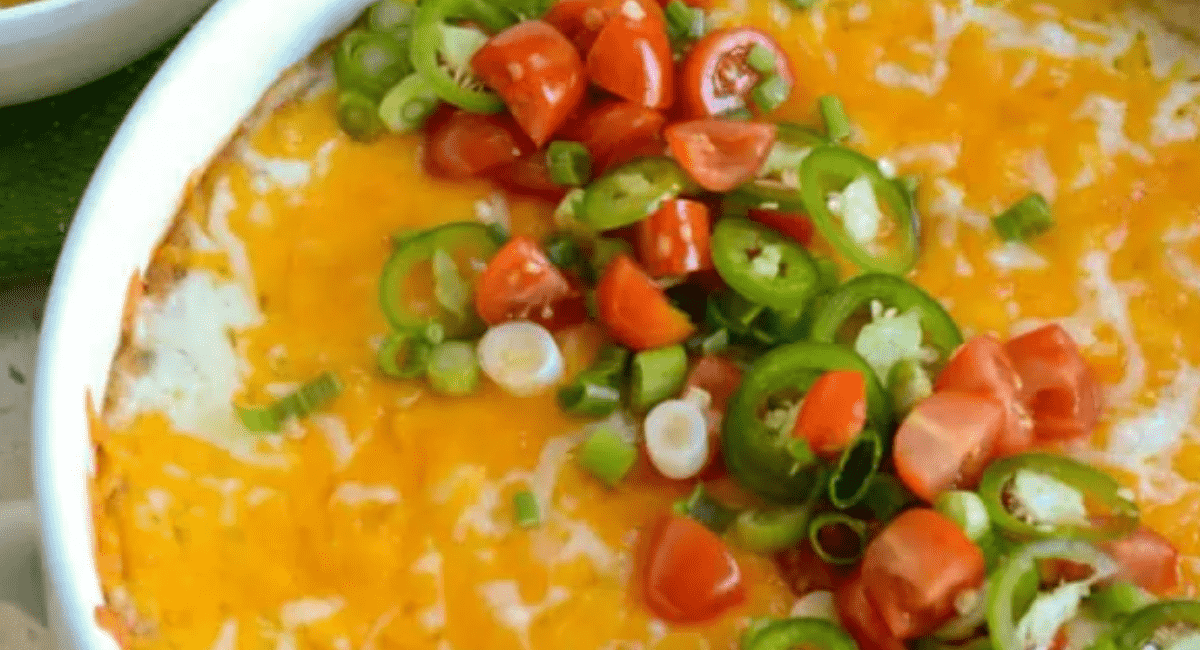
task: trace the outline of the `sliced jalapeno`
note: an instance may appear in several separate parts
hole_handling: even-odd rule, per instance
[[[470,67],[469,60],[472,53],[486,41],[486,36],[476,30],[454,26],[450,21],[461,19],[472,21],[494,31],[500,31],[514,22],[514,18],[489,3],[478,0],[428,0],[419,4],[414,21],[410,51],[411,64],[426,80],[434,91],[445,101],[468,111],[479,113],[496,113],[504,109],[505,105],[498,95],[485,89]]]
[[[1129,616],[1114,635],[1114,643],[1116,650],[1145,650],[1149,648],[1168,650],[1184,638],[1200,635],[1200,602],[1184,600],[1173,600],[1151,604]]]
[[[477,276],[499,247],[491,231],[482,224],[474,222],[458,222],[441,226],[412,237],[396,245],[391,257],[384,266],[380,286],[381,308],[397,331],[412,331],[436,322],[442,326],[446,338],[470,337],[483,331],[484,325],[474,310],[472,295]],[[450,273],[454,278],[462,302],[453,309],[440,300],[441,288],[438,277]]]
[[[669,158],[661,157],[649,157],[633,161],[610,171],[587,186],[583,199],[580,220],[595,230],[601,231],[614,229],[637,222],[655,212],[663,201],[695,188],[692,181],[679,165]]]
[[[741,650],[789,650],[795,648],[804,648],[808,650],[857,650],[857,646],[852,637],[838,625],[825,620],[814,618],[791,618],[770,622],[758,628],[751,634],[745,636],[741,645]]]
[[[1038,452],[1030,452],[995,460],[984,473],[978,491],[988,509],[993,522],[1004,535],[1017,539],[1065,538],[1098,541],[1117,539],[1132,533],[1139,521],[1139,510],[1136,503],[1124,495],[1120,484],[1108,474],[1065,456]],[[1049,508],[1040,504],[1050,503]]]
[[[821,494],[820,488],[824,483],[818,480],[807,500],[799,505],[750,510],[744,511],[738,515],[734,523],[733,534],[737,544],[743,548],[757,553],[770,553],[794,546],[805,538],[814,509]]]
[[[879,468],[883,453],[884,443],[879,433],[871,429],[864,429],[843,452],[830,481],[828,489],[830,501],[837,509],[846,509],[859,503],[864,499]]]
[[[819,285],[819,274],[812,257],[803,247],[772,229],[748,220],[737,218],[724,218],[717,223],[711,241],[713,261],[719,276],[736,291],[752,302],[786,312],[802,309]]]
[[[355,30],[346,34],[334,52],[333,63],[339,89],[356,91],[378,102],[388,90],[413,69],[403,44],[394,37],[388,34],[363,30]]]
[[[672,509],[677,513],[694,519],[717,534],[723,534],[739,517],[738,511],[723,503],[709,494],[703,483],[698,483],[688,497],[675,503]]]
[[[918,312],[925,341],[939,352],[940,360],[945,361],[963,342],[962,334],[953,319],[938,301],[918,287],[896,276],[884,274],[866,274],[851,279],[827,295],[811,326],[811,338],[816,341],[853,343],[857,335],[856,318],[876,300],[886,309],[891,307],[903,313],[914,309]]]
[[[800,164],[800,190],[805,210],[818,230],[835,249],[863,270],[902,275],[912,269],[917,259],[918,245],[916,215],[909,200],[896,184],[881,173],[875,160],[848,149],[831,145],[824,145],[814,149]],[[874,235],[859,242],[848,227],[856,220],[848,220],[834,214],[830,207],[831,203],[840,203],[840,194],[859,179],[866,179],[878,210],[883,216],[882,222],[869,224],[868,233]],[[846,210],[855,209],[846,201]]]
[[[817,147],[828,143],[828,139],[823,135],[809,128],[789,123],[778,123],[776,140],[755,179],[735,189],[730,195],[731,202],[748,206],[791,211],[804,211],[804,206],[800,191],[799,167],[802,161]]]
[[[1038,577],[1038,563],[1047,560],[1063,560],[1092,567],[1094,579],[1111,575],[1116,568],[1112,560],[1088,543],[1070,539],[1046,539],[1027,544],[1015,550],[993,573],[989,581],[986,618],[991,640],[996,650],[1026,650],[1027,646],[1024,636],[1033,633],[1032,626],[1021,624],[1037,595]],[[1052,637],[1045,639],[1047,646],[1057,629],[1037,630],[1039,634]]]
[[[814,517],[809,525],[808,537],[810,545],[818,557],[828,564],[841,565],[850,565],[860,560],[865,551],[868,539],[868,527],[866,522],[839,512],[829,512]]]
[[[904,485],[899,479],[890,474],[877,472],[872,478],[866,489],[865,493],[859,503],[864,508],[871,514],[874,519],[885,522],[890,520],[909,506],[919,501]]]
[[[788,444],[793,438],[788,427],[773,427],[768,424],[765,417],[769,412],[789,409],[788,405],[798,401],[816,378],[826,371],[840,369],[859,370],[867,379],[868,409],[868,426],[879,431],[891,431],[890,407],[884,390],[860,356],[843,346],[825,343],[798,342],[775,348],[761,357],[749,368],[730,401],[723,424],[722,448],[726,464],[731,474],[745,487],[768,499],[783,503],[799,503],[805,499],[820,476],[813,468],[797,467],[797,459],[788,452]]]
[[[416,336],[406,333],[393,333],[385,341],[378,351],[377,360],[379,367],[386,375],[397,378],[408,379],[418,378],[424,374],[426,365],[433,346],[424,336]]]

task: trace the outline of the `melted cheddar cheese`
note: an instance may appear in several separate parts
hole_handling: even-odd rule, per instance
[[[648,615],[635,586],[637,536],[688,487],[658,478],[644,463],[615,491],[603,487],[576,466],[573,449],[590,425],[562,414],[551,395],[516,399],[489,384],[475,397],[448,399],[377,373],[374,353],[387,327],[376,298],[379,275],[395,231],[473,217],[506,221],[515,233],[545,234],[551,226],[549,204],[505,198],[485,183],[438,182],[421,172],[417,137],[389,136],[371,144],[353,143],[338,130],[327,69],[311,63],[302,92],[255,118],[188,195],[178,227],[152,260],[149,294],[134,298],[132,320],[105,411],[93,420],[99,462],[94,488],[98,562],[108,604],[103,617],[130,647],[186,650],[337,649],[731,648],[750,616],[786,614],[794,600],[768,558],[738,554],[751,594],[746,604],[708,626],[671,628]],[[756,24],[774,33],[792,57],[799,83],[778,117],[815,124],[815,98],[826,93],[840,96],[856,128],[851,145],[921,179],[922,255],[913,279],[943,301],[966,332],[1012,334],[1049,320],[1061,321],[1080,343],[1107,385],[1108,405],[1098,439],[1070,452],[1113,468],[1139,495],[1147,521],[1181,548],[1189,594],[1200,575],[1200,332],[1200,47],[1163,25],[1152,8],[1115,1],[830,0],[801,12],[778,0],[731,0],[714,11],[719,22]],[[252,437],[236,428],[232,403],[262,403],[327,369],[337,373],[347,388],[328,411],[293,424],[281,435]],[[1031,247],[999,244],[988,217],[1032,189],[1050,198],[1058,224]],[[510,495],[526,488],[540,497],[546,523],[534,531],[513,528]],[[571,369],[585,365],[601,336],[587,327],[559,335]]]

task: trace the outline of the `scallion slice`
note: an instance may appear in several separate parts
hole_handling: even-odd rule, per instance
[[[683,345],[673,345],[638,352],[633,358],[630,385],[632,406],[636,409],[646,409],[679,393],[685,382],[687,371],[687,356]]]
[[[578,454],[579,461],[583,468],[611,487],[615,486],[630,470],[636,461],[638,452],[636,446],[608,427],[600,427],[594,431],[582,445]]]
[[[666,6],[665,11],[667,22],[668,34],[674,38],[692,40],[700,38],[704,33],[704,13],[701,9],[689,6],[681,0],[672,0]]]
[[[747,65],[758,73],[765,74],[775,72],[777,65],[776,54],[768,48],[759,43],[755,43],[749,51],[746,57],[746,61]]]
[[[620,405],[621,392],[617,386],[609,382],[608,378],[599,373],[583,372],[568,385],[559,390],[558,396],[560,405],[566,412],[579,415],[598,417],[604,417],[614,412]]]
[[[292,417],[303,418],[331,403],[342,392],[342,386],[336,375],[331,372],[325,372],[303,385],[293,393],[277,400],[271,404],[259,407],[236,406],[240,420],[252,432],[278,432],[285,421]]]
[[[375,101],[363,93],[353,90],[344,90],[338,95],[337,120],[342,130],[354,140],[362,142],[366,142],[375,139],[384,129],[384,125],[378,114],[378,107]]]
[[[389,131],[396,133],[410,132],[419,129],[438,106],[440,99],[430,83],[418,73],[413,73],[404,78],[386,93],[380,103],[378,110],[379,118]]]
[[[818,98],[818,105],[825,124],[827,134],[831,141],[839,141],[849,137],[851,131],[850,122],[840,98],[835,95],[826,95]]]
[[[474,345],[465,341],[446,341],[435,346],[430,353],[426,368],[426,376],[431,388],[439,394],[450,396],[464,396],[472,394],[478,389],[481,373]]]
[[[539,505],[535,495],[531,492],[527,490],[518,492],[513,495],[513,500],[514,522],[519,527],[528,529],[538,527],[541,523],[541,514]]]
[[[738,511],[718,500],[709,494],[703,483],[698,483],[694,489],[686,499],[675,502],[673,509],[676,513],[690,517],[719,535],[724,533],[733,523],[738,516]]]
[[[815,553],[826,563],[838,565],[847,565],[855,563],[862,557],[867,541],[867,527],[865,522],[841,513],[826,513],[814,517],[809,524],[808,535],[810,543]]]
[[[1049,205],[1045,198],[1037,193],[1030,193],[1018,201],[1003,212],[993,218],[992,222],[995,230],[1004,241],[1016,241],[1027,242],[1051,228],[1054,224]]]
[[[545,240],[543,248],[548,259],[556,266],[561,269],[574,271],[580,268],[584,262],[584,254],[578,242],[566,234],[558,233]]]
[[[751,91],[751,98],[761,111],[768,112],[775,110],[787,99],[791,91],[791,85],[777,74],[773,74],[761,80]]]
[[[551,142],[546,148],[547,163],[552,180],[559,185],[576,187],[584,185],[590,180],[592,162],[587,148],[580,142],[560,140]]]

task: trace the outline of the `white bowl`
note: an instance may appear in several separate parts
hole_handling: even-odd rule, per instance
[[[41,0],[0,10],[0,106],[32,101],[77,87],[111,72],[145,54],[182,28],[213,0]]]
[[[88,481],[94,458],[88,429],[87,400],[101,404],[117,342],[125,289],[133,271],[143,268],[174,217],[188,181],[217,152],[281,72],[349,24],[369,2],[363,0],[220,0],[182,41],[134,105],[102,159],[77,212],[56,271],[43,322],[33,404],[33,459],[52,629],[62,650],[111,650],[116,644],[95,622],[94,611],[102,599],[93,553]]]

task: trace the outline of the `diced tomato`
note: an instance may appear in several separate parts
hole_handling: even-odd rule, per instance
[[[836,370],[824,373],[812,384],[804,398],[793,429],[793,437],[806,439],[812,449],[817,455],[827,458],[838,456],[865,426],[867,405],[866,382],[861,372],[850,370]]]
[[[748,209],[747,217],[751,220],[769,227],[807,247],[811,244],[816,228],[806,215],[801,214],[761,208]]]
[[[565,139],[580,141],[586,146],[593,160],[593,172],[598,175],[611,168],[641,155],[659,155],[665,150],[665,141],[661,138],[666,119],[661,112],[644,106],[639,103],[622,100],[607,100],[584,110],[581,115],[564,126],[559,135]]]
[[[679,623],[695,623],[710,620],[744,601],[746,593],[741,570],[734,557],[721,539],[701,524],[687,517],[668,515],[659,521],[649,536],[649,551],[645,573],[645,597],[650,609],[664,620]]]
[[[977,392],[995,397],[1005,408],[1005,425],[994,450],[995,456],[1008,456],[1028,450],[1033,444],[1032,423],[1020,399],[1021,381],[1003,345],[994,337],[987,335],[978,335],[969,340],[958,349],[938,376],[934,385],[934,391]]]
[[[637,224],[638,240],[638,255],[646,270],[654,277],[677,276],[712,267],[710,241],[710,222],[708,207],[700,202],[687,199],[670,199],[663,202],[659,209]]]
[[[961,487],[970,488],[975,486],[992,455],[996,441],[1003,428],[1005,411],[1001,403],[989,395],[945,391],[936,393],[917,404],[899,427],[893,442],[893,458],[898,477],[916,496],[931,502],[943,491]]]
[[[776,129],[775,124],[712,119],[701,119],[673,124],[665,129],[665,134],[670,152],[684,169],[705,189],[718,192],[727,191],[752,179],[764,163],[775,139]]]
[[[748,100],[751,90],[765,77],[747,64],[746,58],[754,45],[760,45],[774,54],[776,65],[775,73],[790,86],[795,80],[787,54],[771,36],[757,29],[746,27],[718,29],[711,32],[695,43],[681,65],[678,81],[681,108],[688,117],[716,116],[733,110],[750,108],[753,103]]]
[[[623,344],[636,350],[643,350],[683,342],[694,330],[686,314],[672,306],[665,294],[641,268],[626,255],[621,255],[608,265],[597,287],[597,300],[600,319],[611,336]]]
[[[1172,543],[1160,534],[1145,526],[1140,526],[1134,533],[1122,539],[1100,543],[1099,546],[1115,560],[1119,567],[1117,578],[1127,580],[1159,596],[1167,595],[1178,587],[1180,578],[1179,571],[1179,553]]]
[[[704,355],[699,358],[692,367],[687,377],[686,388],[698,388],[707,392],[711,399],[709,407],[705,413],[710,445],[710,455],[708,461],[698,476],[704,480],[712,480],[725,472],[721,451],[721,428],[726,408],[729,400],[741,381],[743,372],[740,367],[728,358],[716,355]]]
[[[780,576],[797,597],[802,596],[812,591],[822,590],[826,591],[833,590],[837,581],[836,567],[824,561],[816,554],[811,545],[806,542],[775,553],[774,560]]]
[[[544,144],[582,100],[587,85],[582,60],[570,41],[551,25],[541,20],[527,20],[510,27],[490,39],[473,57],[471,63],[477,75],[504,100],[511,114],[538,148]]]
[[[586,321],[586,309],[581,295],[549,260],[535,240],[524,235],[513,237],[499,250],[479,277],[475,293],[475,305],[480,317],[490,325],[514,319],[529,319],[554,329]]]
[[[905,644],[893,634],[875,606],[867,596],[866,586],[860,569],[856,569],[854,573],[834,590],[835,603],[841,624],[854,639],[862,650],[905,650]]]
[[[599,33],[611,18],[621,11],[625,0],[558,0],[552,4],[542,19],[555,27],[575,45],[580,54],[586,57],[593,45]],[[647,19],[665,25],[665,19],[662,7],[656,2],[649,2],[645,0],[632,0],[646,15]],[[631,5],[630,12],[635,14],[635,10]]]
[[[558,201],[564,196],[568,188],[554,182],[550,174],[544,151],[536,151],[525,155],[512,162],[493,169],[488,174],[498,185],[514,193],[542,198],[553,201]]]
[[[588,77],[598,86],[618,96],[651,108],[661,109],[670,106],[674,100],[673,58],[669,40],[663,23],[649,19],[641,5],[631,0],[626,0],[621,9],[600,31],[587,55],[586,66]]]
[[[472,177],[512,162],[535,148],[509,114],[483,115],[455,109],[449,116],[426,129],[425,144],[426,166],[431,174],[457,179]]]
[[[1097,424],[1102,406],[1100,386],[1092,370],[1067,332],[1058,324],[1051,324],[1010,340],[1005,348],[1022,383],[1020,398],[1032,416],[1034,437],[1038,440],[1060,440],[1084,437],[1090,434]]]
[[[985,577],[985,566],[982,552],[952,520],[932,509],[917,508],[905,511],[892,520],[868,545],[861,564],[862,577],[867,595],[893,635],[901,639],[913,639],[932,632],[955,615],[954,602],[964,591],[980,589]]]

